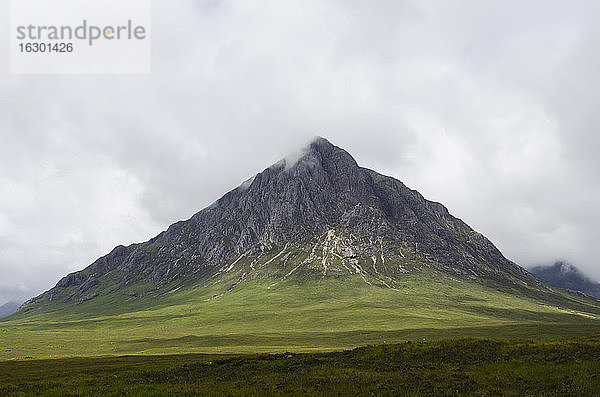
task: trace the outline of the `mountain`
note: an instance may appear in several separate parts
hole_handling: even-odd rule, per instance
[[[553,265],[541,266],[537,266],[530,269],[531,273],[544,282],[552,286],[577,291],[600,298],[600,283],[593,281],[573,265],[563,261],[556,261]]]
[[[18,310],[20,305],[16,302],[10,301],[0,306],[0,318],[6,317],[14,313]]]
[[[512,284],[541,285],[523,269],[505,258],[489,240],[449,213],[443,205],[428,200],[399,181],[359,166],[351,155],[322,138],[316,138],[294,161],[282,160],[247,181],[186,221],[175,223],[164,232],[145,243],[118,247],[82,271],[73,273],[60,280],[53,289],[23,306],[26,312],[61,303],[78,304],[116,293],[131,299],[147,296],[157,297],[176,288],[190,287],[240,268],[246,269],[235,283],[263,274],[260,269],[270,256],[280,273],[272,277],[274,283],[299,271],[306,271],[316,278],[357,275],[367,284],[393,289],[398,288],[399,276],[407,272],[435,269],[453,276]],[[233,285],[218,294],[230,292]]]
[[[491,241],[448,212],[443,205],[430,201],[398,180],[358,165],[348,152],[319,137],[301,151],[263,170],[185,221],[178,222],[147,242],[117,247],[82,270],[63,277],[54,288],[26,302],[18,312],[0,322],[0,332],[13,349],[0,352],[0,358],[178,352],[248,352],[296,349],[330,349],[424,337],[459,336],[553,337],[596,334],[600,319],[600,302],[590,297],[551,287],[503,256]]]

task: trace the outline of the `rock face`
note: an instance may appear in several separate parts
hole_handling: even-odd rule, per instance
[[[553,265],[545,266],[538,266],[530,269],[531,273],[544,282],[552,286],[580,292],[600,298],[600,283],[594,281],[590,279],[574,266],[564,261],[556,261]]]
[[[294,161],[282,160],[261,172],[187,220],[175,223],[162,233],[145,243],[118,247],[82,271],[71,274],[59,281],[56,287],[25,305],[25,311],[53,302],[82,303],[109,292],[122,291],[121,295],[134,299],[177,282],[200,285],[206,279],[222,272],[241,258],[264,258],[286,249],[307,255],[297,266],[320,269],[314,273],[326,276],[335,269],[362,277],[367,284],[386,285],[391,288],[398,275],[427,268],[461,277],[501,280],[525,284],[537,282],[529,273],[505,258],[491,242],[459,219],[452,216],[443,205],[424,199],[422,195],[395,179],[359,166],[350,154],[322,138],[316,138]],[[154,286],[146,292],[126,291],[127,287],[142,282]],[[268,265],[285,267],[290,252],[287,256],[272,258]],[[247,263],[247,275],[255,271],[256,261]]]

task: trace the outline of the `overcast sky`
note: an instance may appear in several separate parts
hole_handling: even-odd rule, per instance
[[[454,214],[491,239],[507,257],[526,267],[566,259],[600,280],[600,155],[600,30],[598,1],[427,1],[264,1],[153,1],[151,75],[10,75],[6,37],[2,36],[0,62],[0,304],[12,298],[23,299],[52,287],[64,274],[83,268],[116,245],[145,241],[178,220],[187,218],[231,189],[319,134],[349,151],[360,164],[395,177],[432,200],[442,202]],[[5,1],[0,25],[8,25]]]

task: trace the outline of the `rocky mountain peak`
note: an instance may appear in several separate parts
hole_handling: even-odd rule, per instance
[[[348,272],[357,275],[367,284],[394,288],[397,276],[407,272],[431,270],[466,278],[486,280],[508,280],[512,283],[537,283],[536,279],[504,257],[490,241],[453,216],[441,204],[427,200],[398,180],[359,166],[351,154],[318,136],[300,151],[263,170],[187,220],[175,223],[164,232],[145,243],[118,247],[82,271],[67,276],[45,295],[46,299],[80,303],[97,298],[106,290],[117,291],[140,282],[153,285],[156,291],[170,284],[195,285],[204,283],[203,277],[221,277],[224,271],[239,266],[248,266],[241,273],[240,283],[251,273],[257,278],[261,259],[281,271],[285,279],[299,268],[316,269],[314,275],[320,277]],[[286,271],[290,256],[300,261],[295,268]],[[277,260],[287,249],[286,259]],[[113,283],[107,290],[106,283]]]
[[[565,261],[556,261],[554,264],[545,266],[535,266],[530,269],[531,273],[549,285],[557,287],[585,293],[600,298],[600,283],[591,279],[579,269],[575,266]]]
[[[332,144],[326,139],[322,137],[317,137],[309,143],[308,148],[304,151],[305,157],[310,159],[319,160],[323,168],[332,172],[334,172],[344,167],[351,168],[358,168],[358,165],[354,158],[346,151]]]

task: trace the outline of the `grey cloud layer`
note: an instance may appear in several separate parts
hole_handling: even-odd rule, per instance
[[[153,71],[151,75],[11,76],[4,58],[0,80],[0,267],[4,285],[19,285],[35,294],[53,285],[62,274],[82,268],[117,244],[145,240],[177,220],[186,218],[236,185],[301,146],[314,135],[322,135],[351,152],[361,164],[393,175],[429,197],[447,205],[451,211],[491,238],[507,256],[525,266],[565,257],[599,279],[597,238],[600,227],[600,159],[595,153],[600,144],[598,107],[600,87],[599,28],[595,20],[600,8],[596,1],[509,1],[487,2],[459,1],[294,1],[195,2],[153,2]],[[11,295],[0,290],[0,303]]]

